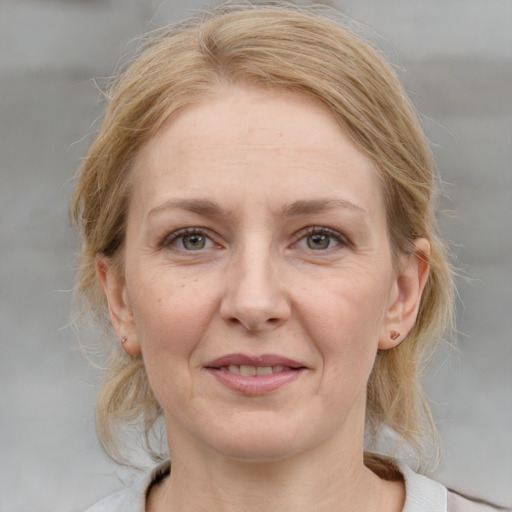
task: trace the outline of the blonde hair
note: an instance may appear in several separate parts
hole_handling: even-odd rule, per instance
[[[394,256],[413,251],[415,238],[424,237],[431,243],[430,273],[414,328],[398,347],[379,353],[367,386],[367,434],[373,439],[385,425],[391,428],[407,443],[418,448],[425,439],[435,441],[435,430],[421,382],[423,369],[436,344],[452,321],[453,283],[445,247],[440,238],[433,207],[435,180],[431,152],[416,115],[391,66],[374,48],[340,24],[312,10],[290,6],[259,4],[218,8],[201,20],[190,21],[154,34],[129,66],[110,86],[106,117],[80,171],[72,203],[72,219],[83,238],[77,293],[84,299],[84,306],[96,315],[100,322],[108,323],[106,302],[95,273],[95,256],[102,253],[113,259],[122,257],[130,190],[130,167],[141,146],[179,109],[211,94],[223,83],[244,84],[283,89],[312,97],[327,106],[346,134],[372,161],[382,180],[386,203],[389,235]],[[97,405],[98,433],[105,449],[116,460],[122,460],[113,428],[128,423],[143,424],[146,437],[162,412],[148,384],[142,358],[126,356],[114,339],[108,339],[110,356]],[[369,464],[379,465],[368,457]]]

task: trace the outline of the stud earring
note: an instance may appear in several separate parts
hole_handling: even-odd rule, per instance
[[[392,341],[396,341],[400,336],[400,332],[395,330],[391,330],[390,333],[390,338]]]
[[[127,341],[127,337],[125,336],[120,340],[121,344],[123,344]]]

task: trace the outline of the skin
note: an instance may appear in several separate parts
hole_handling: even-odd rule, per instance
[[[150,383],[164,411],[173,466],[171,476],[148,497],[147,510],[292,510],[297,511],[402,510],[405,493],[402,482],[384,482],[363,465],[364,425],[366,384],[378,349],[389,349],[400,343],[413,326],[429,268],[417,255],[401,256],[398,273],[393,267],[381,184],[369,159],[351,143],[325,107],[300,95],[231,86],[176,114],[140,151],[134,167],[123,267],[117,268],[101,255],[97,261],[98,275],[108,299],[113,324],[119,337],[128,336],[124,349],[134,355],[142,352]],[[274,354],[301,362],[305,369],[292,381],[271,392],[252,396],[229,389],[204,369],[207,362],[233,352],[251,355]],[[430,252],[427,240],[415,242],[423,258]],[[390,340],[391,329],[403,334],[396,340]]]

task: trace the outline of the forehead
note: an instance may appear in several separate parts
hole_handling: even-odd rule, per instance
[[[203,194],[213,199],[226,200],[231,192],[243,193],[247,202],[259,194],[276,201],[280,199],[301,200],[301,195],[319,195],[343,193],[344,199],[365,202],[371,210],[382,206],[382,194],[379,179],[369,159],[351,143],[327,108],[317,101],[299,94],[248,88],[226,88],[203,100],[182,110],[165,124],[159,132],[141,149],[134,166],[134,189],[132,199],[144,210],[159,202],[177,196]]]

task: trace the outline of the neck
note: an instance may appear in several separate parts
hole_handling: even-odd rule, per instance
[[[216,511],[221,512],[273,510],[303,512],[314,510],[318,512],[345,512],[373,510],[396,512],[402,510],[405,497],[403,484],[399,482],[385,482],[363,465],[362,450],[335,451],[331,445],[314,450],[314,454],[302,453],[287,460],[256,462],[234,460],[210,453],[207,457],[196,458],[188,456],[183,460],[177,453],[173,457],[171,476],[151,494],[147,508],[148,512],[185,512]]]

